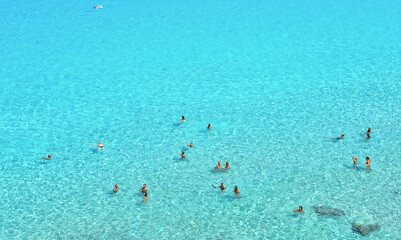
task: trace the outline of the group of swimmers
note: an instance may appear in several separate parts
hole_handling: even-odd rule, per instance
[[[144,198],[142,202],[146,202],[148,199],[149,190],[145,183],[142,188],[138,191],[144,195]],[[215,170],[229,170],[230,168],[229,162],[227,162],[222,166],[221,162],[218,162],[217,167],[216,165]],[[110,145],[111,143],[104,144],[101,142],[97,143],[99,144],[91,143],[88,145],[95,145],[99,146],[98,151],[102,150],[107,151],[104,147],[106,145]],[[227,188],[223,183],[218,187],[211,185],[215,188],[220,188],[221,192],[225,192]],[[372,160],[368,157],[366,157],[366,166],[370,169]],[[327,140],[341,140],[345,139],[345,134],[341,134],[341,137],[334,138],[330,138]],[[366,140],[372,139],[370,135],[373,131],[368,127]],[[237,185],[234,188],[234,192],[237,196],[241,195]],[[302,206],[299,206],[299,208],[294,210],[296,212],[305,213]],[[355,166],[357,166],[358,157],[351,156],[353,160]],[[121,189],[116,183],[113,192],[116,193]],[[190,143],[187,142],[187,147],[192,148],[196,148],[192,142]],[[181,151],[183,152],[179,155],[182,159],[186,159],[185,151]],[[49,154],[48,157],[43,156],[44,160],[45,159],[51,160],[50,159],[54,158],[54,154],[53,156]],[[214,131],[213,127],[208,123],[207,130]],[[183,115],[180,122],[183,123],[187,120]],[[99,6],[102,7],[99,4],[96,8]]]
[[[368,157],[366,157],[366,166],[369,170],[370,169],[372,160]],[[367,135],[365,140],[367,140],[371,139],[370,133],[375,132],[370,129],[372,128],[368,128],[366,135]],[[341,137],[334,138],[330,138],[327,140],[341,140],[345,138],[345,135],[343,134],[342,133]],[[358,162],[358,157],[351,156],[353,160],[354,166],[355,167],[357,166]]]
[[[149,189],[148,189],[146,184],[143,184],[143,187],[139,189],[140,190],[138,191],[144,195],[144,199],[143,199],[142,203],[147,202],[148,198],[149,198],[148,193],[149,193]],[[115,184],[115,186],[113,190],[114,193],[117,193],[121,188],[117,185],[119,184]]]

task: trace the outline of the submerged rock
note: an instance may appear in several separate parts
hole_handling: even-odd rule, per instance
[[[330,207],[327,207],[319,205],[320,206],[313,206],[314,209],[316,213],[320,214],[318,215],[331,216],[341,216],[346,215],[345,212],[339,209]]]
[[[361,224],[352,223],[352,230],[357,233],[363,236],[367,236],[368,235],[372,232],[380,229],[380,225],[378,224],[371,224],[367,225]]]

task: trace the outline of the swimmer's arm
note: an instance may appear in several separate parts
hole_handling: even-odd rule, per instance
[[[88,144],[91,145],[98,145],[100,144],[90,143]]]
[[[105,145],[111,145],[113,143],[105,143],[107,144],[102,144]]]

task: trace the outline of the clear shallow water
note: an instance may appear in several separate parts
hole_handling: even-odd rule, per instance
[[[401,58],[401,39],[399,17],[401,2],[317,1],[288,3],[283,1],[236,2],[222,1],[185,2],[149,1],[118,1],[101,3],[105,9],[98,11],[90,9],[97,4],[91,1],[53,2],[41,1],[18,3],[6,0],[0,10],[0,149],[0,239],[7,239],[103,239],[242,239],[246,238],[305,239],[364,238],[351,232],[351,223],[380,224],[382,228],[364,239],[398,239],[401,235],[401,195],[399,161],[400,154]],[[320,204],[346,211],[346,216],[328,218],[316,215],[311,207]],[[227,174],[211,171],[218,161],[230,161],[232,168]],[[148,204],[141,204],[142,196],[136,192],[146,182],[151,193]],[[193,141],[197,148],[187,151],[187,162],[177,157],[188,141]],[[113,142],[100,154],[88,142]],[[223,182],[229,190],[224,195],[210,186]],[[364,142],[364,133],[369,126],[376,131],[369,142]],[[360,157],[360,171],[352,169],[352,154]],[[363,160],[367,156],[373,158],[372,171],[367,172]],[[306,215],[293,215],[292,209],[304,205]],[[336,137],[346,133],[346,140],[337,142],[325,141],[329,137]],[[236,200],[231,191],[238,184],[243,197]],[[123,189],[117,194],[110,194],[116,182]],[[48,162],[40,157],[50,153],[57,156]],[[216,130],[213,134],[204,129],[211,122]],[[181,115],[185,115],[190,121],[178,126]]]

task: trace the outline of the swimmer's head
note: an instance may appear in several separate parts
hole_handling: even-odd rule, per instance
[[[143,184],[144,189],[146,186],[146,184]]]
[[[182,151],[182,154],[185,154],[185,151]]]
[[[358,160],[358,157],[355,157],[355,160]]]
[[[303,210],[303,207],[301,206],[299,206],[299,210]]]
[[[102,144],[102,142],[99,142],[99,144]]]
[[[51,156],[49,153],[48,157],[50,158]]]
[[[230,162],[226,162],[226,165],[230,164],[228,163]]]
[[[368,158],[370,157],[366,157],[366,160],[370,159]]]
[[[236,186],[235,185],[234,190],[238,190],[238,186]]]

